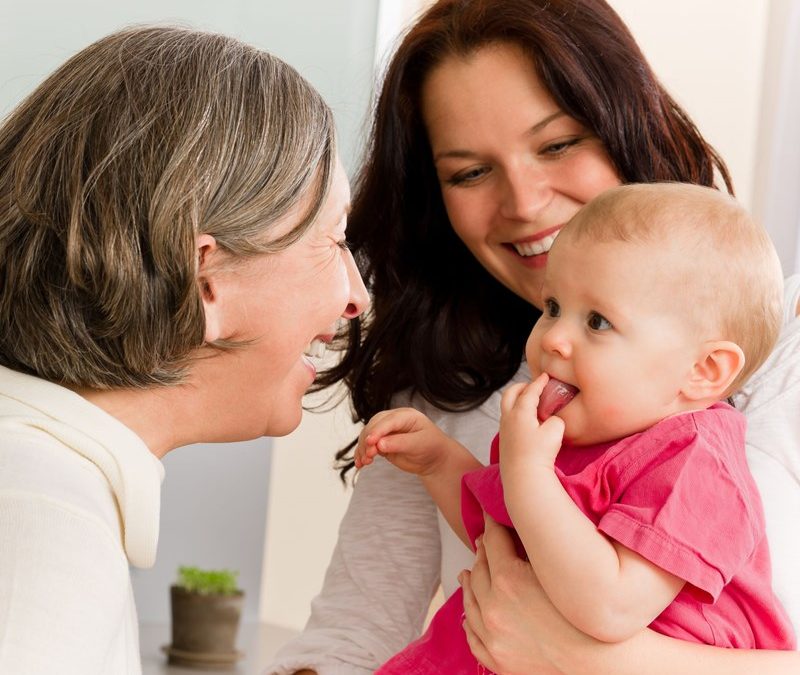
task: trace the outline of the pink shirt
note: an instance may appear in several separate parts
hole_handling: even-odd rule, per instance
[[[673,416],[638,434],[613,442],[592,446],[563,446],[556,460],[556,472],[568,494],[600,531],[688,583],[650,626],[655,631],[681,639],[725,647],[777,649],[795,649],[795,640],[791,625],[771,588],[771,573],[761,501],[746,463],[744,451],[745,418],[727,404],[719,403],[706,410]],[[435,616],[427,633],[387,663],[379,673],[477,672],[460,625],[461,597],[458,591]],[[504,504],[498,462],[498,437],[493,440],[491,465],[463,476],[462,513],[465,525],[472,541],[483,531],[483,510],[503,525],[512,526]],[[433,670],[444,666],[466,670]]]

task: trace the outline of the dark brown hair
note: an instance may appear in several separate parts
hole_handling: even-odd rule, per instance
[[[331,111],[314,89],[292,68],[272,55],[225,36],[172,27],[135,27],[107,36],[74,55],[19,105],[0,128],[0,365],[64,384],[98,389],[171,384],[182,381],[188,360],[203,343],[205,322],[198,285],[197,234],[210,233],[235,265],[237,258],[278,251],[294,242],[310,227],[325,198],[335,167],[335,133]],[[290,233],[276,238],[272,227],[305,199],[310,204]]]
[[[520,47],[560,108],[599,137],[623,182],[682,181],[713,187],[717,171],[730,192],[731,182],[724,163],[686,115],[659,83],[624,23],[603,0],[441,0],[422,16],[404,37],[389,65],[375,111],[366,159],[356,184],[347,234],[374,302],[363,326],[359,318],[351,322],[343,361],[319,380],[321,387],[343,379],[348,386],[356,418],[365,422],[375,413],[390,406],[393,394],[408,389],[444,410],[464,410],[478,406],[510,379],[520,365],[524,344],[539,311],[492,278],[453,232],[444,208],[421,113],[420,96],[422,85],[431,70],[450,56],[466,56],[487,45],[505,43]],[[348,469],[347,448],[337,454],[344,472]]]

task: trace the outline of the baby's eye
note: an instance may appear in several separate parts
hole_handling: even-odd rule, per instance
[[[545,309],[545,315],[551,318],[556,318],[560,316],[560,307],[557,301],[553,298],[549,298],[544,301]]]
[[[587,320],[588,326],[593,330],[602,331],[612,329],[613,325],[603,316],[596,312],[591,312]]]

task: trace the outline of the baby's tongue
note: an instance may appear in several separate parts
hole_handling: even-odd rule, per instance
[[[574,386],[551,377],[545,386],[541,395],[537,411],[537,415],[540,421],[543,421],[555,414],[570,402],[579,390]]]

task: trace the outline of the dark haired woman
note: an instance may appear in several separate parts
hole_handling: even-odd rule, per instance
[[[539,312],[542,274],[554,233],[584,204],[605,189],[623,182],[679,181],[733,189],[724,163],[657,81],[623,22],[603,0],[441,0],[422,16],[406,36],[389,66],[376,112],[371,142],[354,201],[350,236],[373,296],[373,312],[361,328],[354,324],[343,363],[327,379],[345,378],[358,419],[365,421],[380,410],[408,403],[422,410],[485,463],[498,418],[500,390],[529,376],[522,358],[525,340]],[[322,590],[303,635],[285,647],[273,672],[286,673],[310,667],[322,675],[370,672],[420,632],[433,591],[441,581],[446,597],[455,589],[458,571],[472,566],[471,555],[453,535],[417,480],[377,460],[358,480]],[[497,672],[587,672],[648,673],[661,666],[672,672],[753,672],[784,672],[797,654],[759,652],[752,658],[710,649],[698,660],[696,646],[644,633],[614,647],[606,671],[591,665],[613,648],[568,632],[531,577],[514,565],[501,532],[490,528],[486,538],[494,545],[481,553],[467,591],[467,629],[476,655]],[[771,445],[782,483],[753,467],[762,484],[769,482],[783,513],[798,512],[800,497],[775,444]],[[514,580],[530,611],[515,603],[515,593],[489,588],[486,566],[502,554],[502,571]],[[774,559],[777,592],[798,623],[797,606],[790,597],[792,558]],[[768,671],[772,657],[783,670]]]

